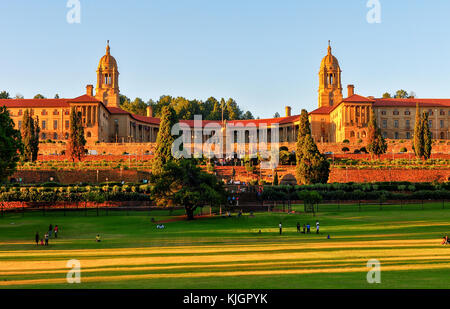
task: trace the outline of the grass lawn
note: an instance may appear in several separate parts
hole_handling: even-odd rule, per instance
[[[168,220],[168,211],[140,212],[109,212],[107,217],[102,209],[98,218],[94,209],[86,213],[45,213],[8,214],[0,218],[0,288],[276,288],[450,288],[450,246],[440,246],[442,236],[450,230],[450,209],[441,210],[441,202],[409,209],[392,208],[357,210],[319,212],[315,218],[310,214],[256,213],[253,218],[246,214],[242,217],[223,218],[219,217],[204,218],[189,222],[185,221],[167,222],[164,230],[158,230],[152,220]],[[37,230],[42,236],[50,223],[61,227],[58,239],[50,239],[50,247],[34,245],[34,235]],[[67,262],[70,258],[81,261],[81,284],[67,284]],[[381,263],[381,284],[368,284],[366,278],[368,269],[366,265],[369,259],[378,259]],[[321,234],[302,234],[296,232],[296,223],[310,223],[314,233],[316,219],[320,220]],[[278,222],[283,223],[283,235],[278,234]],[[102,235],[102,243],[95,242],[95,234]]]

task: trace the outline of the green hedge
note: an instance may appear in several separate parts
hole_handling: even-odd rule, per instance
[[[107,201],[147,201],[152,200],[150,196],[145,194],[134,192],[105,192],[101,191],[83,192],[62,192],[56,191],[50,192],[42,191],[40,192],[32,190],[28,191],[12,191],[0,193],[0,201],[9,202],[7,201],[24,202],[48,202],[52,203],[57,202],[79,202],[84,201],[101,203]]]
[[[421,183],[399,182],[389,183],[391,182],[377,182],[375,183],[345,183],[319,184],[299,186],[265,186],[263,191],[262,198],[266,200],[277,200],[298,199],[299,194],[303,191],[313,191],[317,192],[326,200],[368,200],[391,199],[397,200],[406,199],[450,199],[450,183]]]

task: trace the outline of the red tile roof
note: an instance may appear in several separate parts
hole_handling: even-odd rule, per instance
[[[241,120],[231,120],[226,122],[235,124],[240,123],[244,124],[249,123],[254,123],[255,125],[266,124],[268,125],[277,123],[280,124],[290,123],[299,120],[300,116],[301,115],[293,115],[295,116],[283,117],[275,118],[261,119]]]
[[[80,96],[70,100],[67,102],[74,103],[103,103],[95,98],[95,97],[85,94],[85,95]]]
[[[137,120],[143,122],[153,124],[158,124],[159,126],[160,120],[159,118],[143,116],[132,114],[131,115],[132,117]]]
[[[371,103],[375,102],[375,99],[371,99],[366,97],[355,94],[353,94],[353,95],[342,100],[342,102],[348,102],[367,103]]]
[[[5,106],[9,108],[35,108],[56,107],[69,107],[68,99],[0,99],[0,106]]]
[[[404,99],[388,98],[379,98],[375,100],[374,106],[377,107],[415,107],[418,102],[420,107],[450,107],[450,99],[430,99],[408,98]]]
[[[310,114],[328,114],[333,110],[335,106],[323,106],[325,107],[321,107],[309,113]]]
[[[108,111],[112,114],[128,114],[132,115],[130,113],[120,108],[116,107],[106,107]]]

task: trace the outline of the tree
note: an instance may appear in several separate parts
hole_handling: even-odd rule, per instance
[[[123,96],[120,101],[121,101],[120,106],[122,109],[136,115],[146,116],[147,114],[147,109],[148,105],[140,98],[135,98],[135,100],[131,102],[127,97]]]
[[[161,115],[159,131],[157,136],[156,145],[155,156],[152,163],[152,173],[157,174],[161,172],[164,165],[174,159],[172,153],[172,145],[174,141],[174,138],[171,133],[171,129],[176,122],[176,118],[175,111],[169,106],[164,106],[161,112]]]
[[[308,135],[311,135],[311,131],[308,112],[304,109],[302,109],[299,122],[299,127],[297,139],[296,150],[296,155],[297,163],[300,162],[302,154],[303,142],[304,138]]]
[[[391,98],[391,94],[387,92],[385,92],[382,96],[382,98]]]
[[[59,99],[59,97],[60,99],[59,94],[55,94],[54,98],[57,99]]]
[[[23,145],[23,150],[21,154],[21,159],[24,161],[33,162],[37,160],[38,153],[39,147],[39,135],[40,131],[38,118],[34,119],[31,115],[28,109],[26,109],[23,116],[22,121],[21,134]]]
[[[313,191],[303,190],[296,193],[298,194],[298,198],[303,201],[304,205],[304,209],[305,213],[313,212],[314,213],[315,212],[314,205],[318,204],[322,201],[322,197],[317,191]]]
[[[430,158],[431,157],[432,143],[432,134],[430,128],[428,116],[428,113],[424,113],[423,116],[422,122],[423,122],[422,126],[423,132],[422,130],[423,138],[423,158],[426,160]]]
[[[225,191],[222,182],[218,180],[215,175],[202,171],[196,163],[196,159],[182,159],[178,161],[170,161],[163,165],[160,173],[151,175],[150,182],[152,185],[152,195],[158,206],[169,207],[177,205],[185,208],[187,219],[194,220],[194,213],[197,208],[207,205],[217,205],[225,201]]]
[[[274,118],[280,118],[280,114],[277,112],[276,112],[273,117]]]
[[[421,117],[418,103],[417,102],[416,107],[415,123],[414,130],[413,147],[416,156],[422,158],[424,154],[424,145],[423,126],[422,117]]]
[[[397,89],[395,96],[393,97],[398,98],[408,98],[409,96],[407,92],[408,91],[406,91],[402,89],[398,90]]]
[[[253,114],[249,111],[247,111],[243,114],[242,119],[245,120],[250,120],[254,119],[254,118]]]
[[[0,109],[0,181],[7,179],[7,177],[13,174],[15,170],[17,163],[19,160],[19,154],[22,150],[23,146],[21,140],[20,132],[14,128],[14,123],[6,107],[2,106]]]
[[[3,92],[0,92],[0,99],[11,99],[9,93],[5,91],[1,91]]]
[[[325,157],[319,151],[313,139],[309,133],[303,139],[302,146],[297,149],[297,157],[301,159],[297,162],[296,173],[297,179],[299,183],[304,184],[327,183],[329,177],[330,169],[330,164]]]
[[[84,135],[84,128],[82,123],[82,119],[81,112],[76,111],[75,107],[73,107],[71,113],[70,128],[70,132],[68,144],[67,143],[68,150],[67,152],[72,161],[78,160],[81,161],[85,153],[85,149],[86,141]]]
[[[374,155],[378,157],[382,154],[386,153],[387,149],[387,144],[383,136],[382,135],[381,129],[378,127],[375,115],[373,109],[372,110],[370,116],[370,121],[368,127],[368,140],[367,149],[371,155],[372,156]]]
[[[421,116],[420,111],[418,104],[416,104],[416,111],[414,132],[413,147],[416,156],[420,158],[427,159],[431,158],[432,142],[432,134],[430,128],[428,116],[428,112],[424,112]]]
[[[278,186],[279,184],[279,179],[277,171],[275,171],[273,182],[273,184],[274,186]]]
[[[46,99],[42,94],[38,94],[34,96],[34,99]]]

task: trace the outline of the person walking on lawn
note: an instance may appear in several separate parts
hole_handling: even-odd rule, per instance
[[[48,229],[48,233],[49,237],[51,237],[53,229],[53,228],[52,224],[50,224]]]
[[[279,226],[279,232],[281,236],[282,233],[282,224],[280,221]]]
[[[301,227],[299,222],[297,222],[297,232],[300,233],[300,229]]]
[[[39,241],[40,239],[38,231],[37,233],[36,231],[35,238],[36,245],[39,245]]]
[[[45,241],[45,246],[48,246],[49,235],[47,232],[44,237]]]
[[[54,233],[55,238],[57,238],[58,233],[59,229],[57,224],[56,226],[55,224]]]

